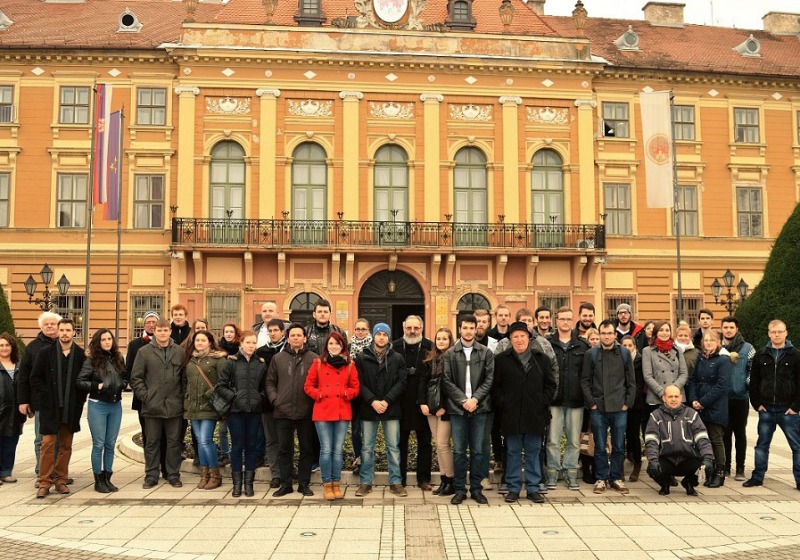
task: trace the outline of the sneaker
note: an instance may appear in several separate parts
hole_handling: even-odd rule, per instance
[[[547,487],[546,483],[542,482],[539,486],[539,493],[543,494],[547,494],[549,490],[548,485]]]
[[[312,466],[311,471],[312,473],[319,472],[320,468],[319,464],[317,463],[313,463]]]
[[[353,467],[352,472],[353,476],[359,476],[360,472],[361,465],[361,461],[360,458],[356,458],[353,464]]]
[[[606,488],[606,482],[603,480],[597,480],[595,484],[593,492],[596,494],[601,494],[605,492]]]
[[[744,470],[736,470],[734,480],[738,481],[742,481],[746,480],[744,472]]]
[[[357,489],[355,493],[356,498],[357,497],[362,497],[368,495],[372,490],[372,485],[366,484],[360,484]]]
[[[402,484],[391,484],[390,487],[390,491],[394,494],[399,497],[407,497],[408,493]]]
[[[17,482],[17,478],[13,476],[9,475],[9,476],[2,477],[2,479],[0,479],[4,483],[15,483]]]
[[[621,480],[615,480],[610,484],[611,488],[617,491],[622,494],[627,494],[629,493],[629,489],[625,486],[623,481]]]
[[[558,471],[554,469],[548,469],[546,472],[546,476],[545,485],[548,490],[555,490],[557,486],[558,475]]]
[[[509,492],[507,483],[500,483],[498,486],[498,493],[503,494],[505,494]]]

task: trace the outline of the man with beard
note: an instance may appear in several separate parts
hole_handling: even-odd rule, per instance
[[[306,328],[307,348],[318,355],[321,351],[328,334],[335,331],[340,333],[346,340],[346,334],[341,328],[330,322],[332,305],[328,300],[322,299],[316,302],[312,316],[312,323]]]
[[[738,328],[739,320],[735,317],[729,316],[722,319],[721,328],[723,339],[723,347],[729,352],[729,356],[732,363],[732,370],[728,395],[729,410],[728,423],[724,430],[723,439],[726,456],[725,475],[731,475],[731,455],[733,440],[735,436],[736,455],[735,468],[735,480],[745,480],[744,472],[747,446],[746,435],[746,429],[749,410],[749,392],[747,386],[752,364],[756,351],[752,345],[745,341]]]
[[[630,305],[626,303],[618,304],[616,311],[617,318],[614,323],[617,342],[621,342],[622,338],[627,335],[632,336],[636,342],[637,347],[640,353],[648,343],[646,334],[642,326],[632,320],[632,309]]]
[[[432,456],[432,437],[427,419],[421,412],[418,404],[419,378],[418,372],[423,361],[432,348],[432,341],[423,336],[423,319],[416,315],[411,315],[403,322],[404,336],[392,342],[393,349],[402,356],[406,364],[407,376],[406,388],[402,397],[402,415],[400,425],[400,460],[401,484],[406,487],[408,466],[408,448],[411,432],[415,431],[417,439],[417,484],[424,491],[432,490],[431,484]]]
[[[511,312],[509,307],[504,304],[496,306],[495,313],[495,326],[488,331],[488,336],[498,341],[508,337],[508,329],[511,317]]]
[[[179,303],[172,306],[170,310],[172,321],[171,326],[171,333],[170,337],[177,344],[181,345],[191,332],[191,326],[188,321],[188,311],[184,305]]]
[[[40,429],[40,418],[33,400],[34,396],[31,391],[30,378],[35,358],[41,350],[54,344],[58,337],[57,325],[61,318],[58,314],[46,311],[37,318],[40,332],[35,339],[28,344],[21,360],[16,380],[17,388],[17,398],[19,412],[28,418],[35,417],[34,428],[35,432],[34,447],[36,459],[35,474],[39,476],[40,451],[42,440]],[[58,449],[57,442],[55,451],[57,455]],[[35,486],[38,488],[38,478]],[[69,485],[72,480],[68,480]]]
[[[494,352],[498,342],[498,340],[493,338],[488,335],[488,331],[490,330],[490,315],[488,311],[484,309],[476,309],[473,313],[477,321],[476,332],[476,341],[485,346],[492,352]]]
[[[352,413],[351,430],[351,438],[354,458],[352,474],[357,477],[360,473],[361,462],[362,440],[359,398],[350,401]],[[353,360],[366,348],[372,345],[373,339],[370,333],[370,328],[369,321],[363,318],[359,318],[354,325],[354,333],[350,340],[349,352]]]
[[[535,311],[536,331],[538,336],[547,337],[553,334],[552,325],[552,313],[549,307],[543,306],[539,306]]]
[[[277,426],[274,417],[274,410],[267,406],[262,414],[262,424],[264,432],[264,437],[258,440],[264,443],[263,457],[265,464],[269,467],[272,474],[270,488],[279,488],[282,480],[278,474],[278,456],[279,450]],[[275,356],[284,350],[286,343],[283,320],[276,318],[268,319],[266,324],[268,336],[268,341],[256,350],[256,356],[263,359],[267,369]],[[270,301],[262,306],[262,317],[264,307],[268,306]]]
[[[713,328],[713,320],[714,316],[712,311],[707,308],[699,309],[698,316],[698,321],[699,325],[698,329],[694,332],[692,341],[695,347],[699,349],[703,348],[702,342],[704,334],[709,330]]]
[[[584,337],[587,330],[591,328],[597,328],[594,322],[595,316],[595,308],[593,304],[589,302],[581,302],[579,309],[579,317],[574,330],[576,337]]]

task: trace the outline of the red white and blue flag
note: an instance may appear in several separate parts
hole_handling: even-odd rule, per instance
[[[118,219],[120,206],[120,172],[121,111],[111,112],[112,86],[108,84],[96,84],[96,105],[94,142],[93,151],[93,196],[95,205],[105,205],[104,217],[109,220]]]
[[[121,145],[122,111],[114,111],[110,116],[107,127],[108,135],[107,158],[106,179],[105,183],[107,190],[107,197],[104,214],[105,220],[115,220],[119,219],[120,211],[120,189]]]

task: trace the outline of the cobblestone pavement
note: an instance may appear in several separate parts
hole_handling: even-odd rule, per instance
[[[418,560],[573,559],[654,560],[712,556],[716,559],[770,560],[800,557],[800,493],[793,486],[790,451],[782,434],[776,434],[766,486],[747,489],[729,478],[722,489],[701,491],[699,498],[688,498],[682,491],[659,497],[649,480],[629,484],[631,492],[626,497],[609,490],[598,497],[587,484],[574,493],[562,487],[548,494],[547,503],[539,505],[524,501],[508,506],[493,487],[487,493],[491,504],[482,507],[470,501],[459,507],[450,506],[447,500],[409,487],[409,498],[397,499],[380,485],[366,498],[354,498],[354,484],[346,486],[346,499],[331,505],[322,499],[321,487],[315,486],[315,497],[303,498],[297,493],[276,500],[267,491],[268,472],[260,473],[255,498],[231,499],[229,478],[219,490],[196,490],[191,466],[185,462],[184,487],[177,490],[163,483],[148,491],[141,488],[143,469],[129,436],[139,430],[135,414],[129,411],[130,393],[126,393],[122,448],[114,468],[118,493],[103,495],[94,492],[89,457],[91,442],[87,426],[75,438],[71,475],[76,479],[70,495],[35,499],[33,484],[33,448],[30,424],[20,442],[15,473],[20,482],[0,485],[0,557],[4,560],[28,559],[101,560],[124,557],[178,560],[295,560]],[[755,442],[756,416],[749,423],[750,444]]]

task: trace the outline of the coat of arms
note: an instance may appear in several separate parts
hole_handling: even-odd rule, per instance
[[[373,0],[373,9],[377,17],[386,23],[393,24],[401,20],[407,14],[409,1],[407,0]]]
[[[400,29],[419,30],[423,29],[423,23],[420,17],[426,5],[429,0],[355,0],[355,7],[360,14],[356,26],[360,28],[371,27],[394,29]]]

